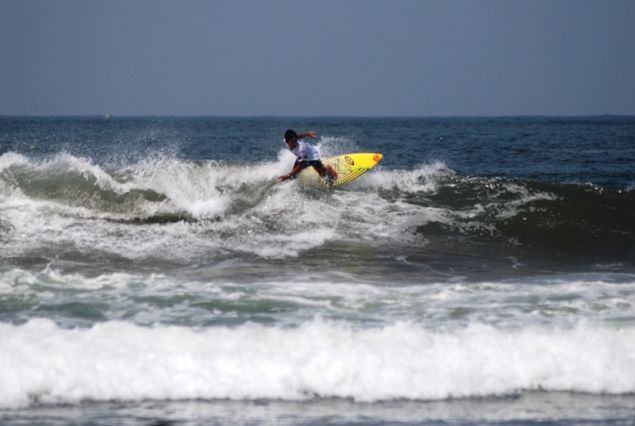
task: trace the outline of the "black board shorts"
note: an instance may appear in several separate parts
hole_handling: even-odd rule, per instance
[[[326,170],[325,166],[324,165],[321,160],[306,161],[296,160],[296,164],[300,164],[300,171],[301,171],[308,167],[314,167],[321,175],[321,172]]]

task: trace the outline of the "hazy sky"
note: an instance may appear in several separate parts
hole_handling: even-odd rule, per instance
[[[454,1],[371,1],[286,1],[26,0],[0,0],[0,114],[227,115],[546,115],[635,114],[635,0],[574,1],[546,0]]]

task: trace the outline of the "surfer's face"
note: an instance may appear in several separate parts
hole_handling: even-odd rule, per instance
[[[297,146],[297,138],[292,138],[294,139],[286,140],[285,141],[289,149],[292,150]]]

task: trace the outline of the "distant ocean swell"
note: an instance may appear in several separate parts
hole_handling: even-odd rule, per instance
[[[142,327],[120,322],[106,322],[87,329],[62,329],[49,320],[30,320],[24,325],[0,324],[0,359],[3,367],[0,371],[0,408],[24,407],[34,403],[75,403],[86,400],[101,401],[117,400],[134,401],[149,399],[274,399],[297,400],[335,397],[366,401],[401,399],[429,400],[494,395],[507,395],[530,390],[564,391],[606,394],[635,393],[635,328],[612,329],[582,323],[570,329],[544,327],[504,330],[482,325],[474,325],[452,332],[435,332],[407,322],[376,328],[357,329],[345,323],[316,320],[296,328],[266,327],[250,324],[234,328],[218,327],[197,330],[173,326]]]

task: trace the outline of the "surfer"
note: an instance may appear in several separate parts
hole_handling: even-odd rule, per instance
[[[288,129],[284,135],[284,140],[288,148],[297,158],[290,173],[277,178],[280,182],[295,178],[303,169],[311,166],[329,185],[333,184],[337,177],[337,173],[332,166],[325,166],[322,162],[317,149],[308,143],[301,140],[306,137],[311,138],[316,138],[317,134],[314,130],[302,133],[296,133],[293,129]]]

